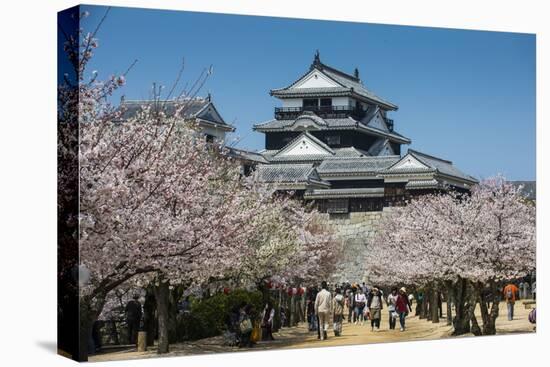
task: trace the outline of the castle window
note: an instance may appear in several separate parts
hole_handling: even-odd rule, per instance
[[[304,109],[311,108],[317,108],[319,103],[319,100],[315,98],[305,98],[307,99],[303,99],[303,105]]]
[[[320,106],[323,107],[327,107],[332,106],[332,99],[330,98],[324,98],[320,99]]]

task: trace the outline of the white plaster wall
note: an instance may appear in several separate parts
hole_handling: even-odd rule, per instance
[[[282,106],[285,107],[302,107],[302,105],[303,103],[301,98],[294,98],[290,99],[283,99],[282,102],[283,102]]]
[[[218,140],[223,142],[225,139],[225,131],[208,126],[202,126],[201,129],[202,133],[214,136]]]
[[[351,104],[351,99],[348,97],[333,97],[332,100],[332,105],[335,106],[347,106]]]
[[[317,71],[316,71],[311,74],[295,85],[294,88],[314,88],[331,87],[338,86],[338,84],[324,75]]]

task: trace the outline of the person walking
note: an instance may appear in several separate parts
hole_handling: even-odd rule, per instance
[[[137,344],[137,337],[141,319],[142,315],[142,309],[141,304],[139,301],[140,296],[136,293],[131,301],[128,302],[125,308],[127,325],[128,329],[128,338],[129,344]]]
[[[371,324],[371,331],[378,330],[380,329],[381,311],[383,307],[381,291],[377,287],[373,287],[369,295],[367,303],[367,307],[370,312]]]
[[[362,288],[359,288],[357,294],[356,292],[354,300],[355,304],[355,314],[356,318],[355,320],[355,324],[358,324],[360,322],[361,325],[363,325],[364,319],[364,309],[366,305],[367,300]]]
[[[335,336],[340,336],[342,331],[342,327],[344,315],[344,311],[345,297],[341,293],[341,288],[336,288],[334,297],[332,302],[333,318],[333,328]]]
[[[508,321],[512,321],[513,320],[514,312],[514,308],[515,302],[518,298],[517,297],[519,290],[518,288],[515,284],[511,283],[507,285],[506,285],[503,290],[504,299],[505,299],[507,305]]]
[[[321,285],[321,291],[317,295],[315,301],[315,314],[317,315],[319,323],[320,339],[323,340],[327,339],[327,335],[328,325],[330,315],[332,307],[332,297],[330,293],[327,289],[327,282],[323,281]]]
[[[400,331],[405,331],[405,321],[407,314],[408,316],[409,311],[412,312],[411,305],[409,300],[407,296],[406,290],[403,286],[399,291],[396,301],[396,310],[399,316],[400,326]]]
[[[398,295],[398,291],[396,287],[394,287],[391,291],[387,298],[387,302],[389,315],[389,328],[390,330],[394,330],[396,325],[397,320],[396,303]]]
[[[354,293],[352,288],[351,287],[347,289],[346,294],[346,304],[348,312],[348,323],[354,322],[355,320],[354,307],[355,309],[354,302]]]
[[[533,281],[532,286],[532,296],[533,300],[536,300],[536,281]]]
[[[275,312],[271,301],[268,301],[262,313],[262,322],[261,326],[262,330],[262,341],[268,341],[274,340],[272,333],[273,323]]]
[[[306,302],[306,309],[308,325],[308,331],[312,331],[316,330],[316,318],[314,308],[314,302],[313,300],[308,298]]]

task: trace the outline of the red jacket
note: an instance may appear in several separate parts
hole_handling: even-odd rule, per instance
[[[396,302],[396,311],[400,313],[407,312],[410,310],[412,311],[410,305],[409,301],[406,295],[398,294],[398,296]]]
[[[516,295],[519,291],[518,287],[517,287],[513,284],[509,284],[503,289],[504,299],[505,301],[510,302],[512,303],[516,301]],[[509,300],[507,297],[507,293],[509,292],[511,293],[511,297]]]

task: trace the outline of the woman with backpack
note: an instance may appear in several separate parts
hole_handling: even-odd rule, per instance
[[[380,327],[381,313],[382,308],[383,308],[381,291],[377,287],[373,287],[369,294],[367,303],[367,307],[370,311],[371,325],[371,331],[377,330],[378,331]]]
[[[342,326],[344,314],[344,306],[345,302],[344,297],[341,293],[340,288],[336,288],[335,292],[335,296],[333,299],[333,303],[332,307],[333,311],[333,328],[335,336],[340,336],[342,331]]]

